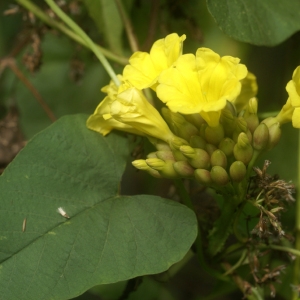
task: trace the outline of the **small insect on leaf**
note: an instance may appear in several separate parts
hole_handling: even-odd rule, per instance
[[[70,217],[69,216],[62,207],[59,207],[57,210],[59,214],[60,214],[64,217],[69,219]]]
[[[25,232],[26,228],[26,226],[27,218],[24,218],[23,222],[22,231]]]

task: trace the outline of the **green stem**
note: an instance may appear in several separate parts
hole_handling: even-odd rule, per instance
[[[76,33],[83,39],[88,46],[94,53],[96,56],[100,61],[107,72],[116,85],[116,86],[120,86],[120,82],[111,66],[105,57],[96,45],[82,29],[66,14],[57,6],[53,0],[45,0],[45,1],[50,7],[56,15],[60,18]]]
[[[39,7],[34,4],[29,0],[15,0],[18,4],[22,6],[32,13],[41,20],[48,25],[60,31],[78,43],[88,48],[90,48],[89,47],[83,39],[63,24],[60,23],[53,19],[43,12]],[[96,45],[103,54],[108,58],[122,65],[124,65],[128,64],[128,60],[129,59],[118,56],[102,47],[98,45]]]
[[[294,255],[298,258],[300,257],[300,251],[296,249],[283,246],[275,245],[267,245],[269,246],[264,246],[261,248],[270,248],[276,250],[287,252],[288,252]]]
[[[298,130],[298,179],[297,177],[298,182],[297,186],[298,186],[297,196],[296,203],[296,214],[295,219],[296,217],[295,232],[296,230],[295,250],[300,252],[300,195],[299,191],[300,187],[300,130]],[[298,255],[295,260],[294,264],[293,277],[293,283],[295,286],[299,286],[300,268],[300,259],[299,255]],[[295,300],[298,299],[298,291],[294,291],[293,294],[293,298],[291,299]]]
[[[244,250],[242,253],[241,257],[239,259],[235,265],[234,265],[228,270],[223,274],[225,276],[230,274],[239,267],[241,266],[241,265],[245,260],[247,256],[247,250]]]
[[[230,279],[224,276],[219,272],[213,269],[212,269],[207,265],[206,260],[204,256],[203,249],[201,233],[201,229],[198,222],[198,234],[195,243],[196,246],[198,259],[200,264],[204,271],[205,271],[210,275],[220,280],[227,281]],[[184,204],[188,207],[195,212],[192,202],[189,195],[184,186],[182,180],[178,179],[173,181],[176,188]]]

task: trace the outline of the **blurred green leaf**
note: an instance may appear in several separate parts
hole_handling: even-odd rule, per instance
[[[123,24],[118,11],[115,1],[109,0],[97,0],[99,1],[91,0],[82,0],[86,6],[92,19],[93,19],[100,33],[104,35],[110,49],[115,53],[122,54],[122,42]]]
[[[300,29],[299,15],[300,7],[300,1],[290,0],[284,1],[280,0],[265,1],[257,0],[247,1],[233,0],[207,0],[208,9],[214,18],[220,28],[224,33],[237,40],[257,45],[273,46],[282,42],[294,33]]]
[[[159,273],[166,270],[185,255],[195,239],[197,232],[197,222],[193,212],[181,204],[154,196],[141,195],[135,196],[118,196],[119,183],[128,155],[127,139],[114,133],[105,138],[85,127],[86,115],[75,115],[62,118],[33,138],[8,167],[1,177],[0,184],[1,191],[0,228],[0,297],[5,300],[62,299],[69,299],[81,294],[95,285],[115,282],[147,274]],[[57,212],[58,207],[63,207],[71,219],[65,218]],[[23,233],[23,222],[26,217],[26,228]]]

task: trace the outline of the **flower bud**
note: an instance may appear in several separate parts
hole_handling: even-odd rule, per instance
[[[281,136],[281,132],[280,123],[278,122],[276,123],[275,123],[269,127],[269,138],[267,146],[267,150],[271,150],[273,148],[277,145],[279,141]]]
[[[195,114],[183,115],[186,120],[194,125],[198,128],[200,128],[203,123],[204,125],[205,121],[198,112]]]
[[[197,135],[190,137],[190,145],[194,148],[196,148],[205,149],[206,143],[206,141],[201,137]]]
[[[254,97],[249,100],[248,105],[243,117],[247,123],[247,125],[252,134],[259,124],[259,120],[257,114],[257,108],[258,106],[257,99]]]
[[[166,143],[160,140],[152,138],[148,138],[149,140],[155,147],[158,151],[171,151],[171,150],[170,146]]]
[[[236,119],[235,114],[233,115],[231,111],[228,109],[226,108],[222,110],[221,115],[221,119],[220,121],[223,126],[225,132],[225,136],[232,136],[233,133],[236,127]]]
[[[187,159],[179,150],[182,145],[188,145],[188,143],[184,140],[178,137],[174,136],[173,139],[170,140],[170,146],[172,150],[174,157],[176,161],[186,161]]]
[[[245,165],[243,162],[239,161],[236,161],[232,163],[230,167],[229,172],[231,179],[235,182],[241,182],[244,178],[246,174],[247,170]]]
[[[152,152],[148,154],[147,157],[148,158],[157,158],[156,152]]]
[[[173,166],[176,172],[182,177],[193,177],[195,169],[187,162],[185,161],[178,161],[173,164]]]
[[[227,158],[223,151],[222,151],[218,149],[214,151],[211,156],[211,165],[214,166],[220,166],[226,169],[227,165]]]
[[[164,161],[160,159],[156,158],[149,158],[151,159],[146,159],[146,162],[148,166],[157,171],[158,171],[161,176],[170,179],[179,178],[179,176],[175,171],[173,167],[173,161]]]
[[[199,135],[203,138],[205,139],[205,132],[207,126],[209,126],[205,123],[206,124],[202,124],[199,131]]]
[[[235,159],[241,161],[246,165],[249,163],[252,157],[253,153],[253,149],[247,136],[244,132],[243,132],[239,134],[237,142],[235,146],[234,147],[234,155]]]
[[[215,166],[211,169],[210,173],[212,181],[216,184],[222,186],[226,185],[229,181],[229,177],[225,169],[219,166]]]
[[[167,160],[171,161],[175,161],[174,155],[173,155],[172,151],[157,151],[156,153],[156,157],[164,161],[168,161]]]
[[[198,134],[198,129],[192,124],[185,119],[181,114],[177,113],[175,113],[166,108],[162,108],[162,113],[173,132],[178,136],[186,140],[189,140],[192,135],[194,135]]]
[[[206,144],[205,150],[206,150],[209,155],[213,155],[212,154],[216,149],[217,151],[217,147],[215,145],[211,144]]]
[[[205,169],[209,168],[210,166],[210,157],[206,151],[202,149],[197,148],[193,148],[189,146],[181,146],[180,149],[181,153],[186,157],[187,157],[188,161],[194,168]]]
[[[269,137],[269,130],[266,124],[262,123],[261,123],[255,130],[253,134],[253,139],[252,144],[254,149],[260,151],[266,149],[268,143]]]
[[[207,126],[205,130],[205,140],[209,143],[213,144],[214,145],[218,145],[223,138],[224,138],[224,130],[222,125],[220,123],[218,126],[214,127]]]
[[[212,184],[212,182],[211,175],[209,171],[205,169],[196,169],[194,173],[195,179],[200,183],[204,185],[208,185]]]
[[[224,140],[223,138],[219,145],[219,149],[223,151],[226,156],[229,157],[233,154],[233,150],[235,143],[232,139],[228,138],[224,138]]]
[[[246,132],[248,131],[247,122],[242,118],[244,117],[238,117],[236,121],[236,127],[233,133],[232,138],[235,142],[237,142],[238,137],[241,132],[247,133]]]
[[[140,170],[146,171],[147,172],[152,176],[158,178],[163,178],[159,173],[159,172],[153,169],[148,166],[145,160],[139,159],[141,160],[136,160],[132,162],[132,165],[136,168]]]

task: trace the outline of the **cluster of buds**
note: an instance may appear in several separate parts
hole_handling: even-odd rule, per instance
[[[133,165],[137,168],[146,171],[153,176],[160,178],[194,178],[199,182],[204,185],[213,187],[217,189],[232,183],[240,183],[246,178],[248,165],[252,167],[254,161],[259,154],[274,147],[279,141],[281,133],[280,124],[275,122],[269,126],[264,121],[260,123],[257,114],[257,102],[256,98],[251,98],[248,103],[247,107],[237,114],[233,104],[228,102],[226,107],[222,110],[219,125],[214,127],[209,126],[205,120],[198,114],[185,115],[173,112],[167,108],[162,108],[162,114],[175,136],[168,143],[155,141],[154,142],[157,151],[148,154],[146,161],[141,159],[133,161]]]

